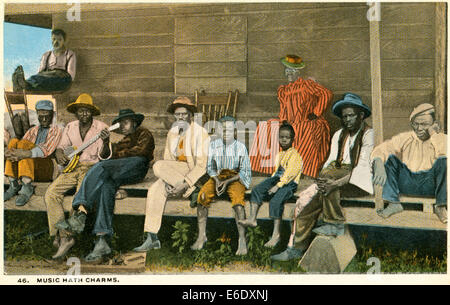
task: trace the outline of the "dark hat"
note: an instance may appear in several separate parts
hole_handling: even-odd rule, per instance
[[[371,111],[369,107],[367,105],[363,104],[361,97],[355,94],[351,93],[345,93],[343,99],[336,102],[332,107],[332,111],[336,116],[341,117],[341,112],[343,107],[346,106],[353,106],[358,108],[362,110],[365,114],[364,119],[370,116],[371,115]]]
[[[141,125],[141,124],[144,119],[144,115],[139,113],[135,113],[133,110],[129,109],[122,109],[119,111],[119,115],[112,121],[112,125],[116,124],[116,123],[125,118],[131,118],[137,123],[137,127]]]
[[[168,113],[174,114],[175,110],[180,107],[184,107],[185,108],[189,111],[193,113],[195,113],[197,112],[197,108],[188,97],[182,96],[178,97],[169,105],[169,106],[167,110]]]

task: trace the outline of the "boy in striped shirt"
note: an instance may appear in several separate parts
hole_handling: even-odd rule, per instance
[[[285,120],[279,128],[279,143],[282,149],[277,156],[275,160],[275,170],[271,177],[265,180],[252,189],[250,201],[250,215],[248,219],[240,221],[241,225],[253,227],[257,226],[256,218],[258,211],[264,200],[269,200],[269,215],[274,221],[273,233],[271,238],[264,246],[274,248],[280,240],[280,230],[281,220],[284,208],[284,203],[293,196],[296,191],[302,172],[303,163],[300,155],[292,145],[295,137],[295,132],[293,127],[288,123]]]
[[[206,224],[208,213],[208,208],[215,197],[220,196],[226,192],[231,200],[232,206],[235,212],[235,218],[239,236],[238,249],[235,255],[246,255],[248,251],[245,234],[245,227],[240,224],[239,221],[245,219],[244,201],[245,191],[249,188],[251,180],[251,169],[249,157],[247,150],[244,144],[236,140],[234,135],[235,129],[235,119],[230,116],[225,116],[219,120],[223,128],[222,133],[222,137],[211,142],[208,153],[207,172],[211,178],[204,184],[199,193],[198,198],[197,214],[198,218],[198,238],[190,249],[197,250],[202,249],[207,240],[206,233]]]

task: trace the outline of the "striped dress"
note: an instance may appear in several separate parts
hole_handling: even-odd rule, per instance
[[[271,119],[267,121],[260,122],[256,131],[250,151],[250,157],[252,169],[254,171],[268,174],[273,172],[275,161],[275,157],[280,150],[278,142],[278,134],[280,122],[286,120],[292,125],[296,133],[293,145],[300,154],[303,160],[303,174],[312,177],[317,177],[319,172],[327,158],[330,146],[330,128],[328,122],[324,119],[323,114],[329,105],[332,98],[332,92],[314,81],[298,78],[297,80],[286,85],[281,85],[278,89],[278,98],[280,105],[279,119]]]

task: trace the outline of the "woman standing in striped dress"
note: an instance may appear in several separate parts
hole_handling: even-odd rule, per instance
[[[277,91],[280,108],[279,118],[259,123],[250,151],[250,158],[253,171],[269,174],[273,172],[274,162],[274,157],[279,153],[278,137],[278,133],[280,122],[285,120],[291,124],[294,128],[296,136],[293,145],[301,155],[304,163],[303,174],[312,177],[317,177],[320,170],[328,155],[330,144],[330,128],[328,123],[323,116],[332,98],[332,92],[311,79],[306,80],[299,77],[299,72],[305,65],[298,56],[293,55],[289,55],[281,59],[281,61],[285,67],[285,73],[289,81],[288,85],[281,85]]]

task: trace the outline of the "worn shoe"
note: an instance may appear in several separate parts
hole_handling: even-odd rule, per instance
[[[17,198],[16,199],[16,206],[23,206],[29,201],[31,197],[34,193],[34,186],[30,185],[32,184],[30,183],[26,184],[23,184],[22,187],[18,193],[19,194]]]
[[[317,234],[322,235],[328,236],[332,236],[336,237],[344,234],[344,224],[325,224],[321,226],[313,229],[312,231]]]
[[[84,231],[87,216],[85,213],[78,211],[66,220],[69,226],[69,231],[78,234]]]
[[[133,249],[133,251],[138,252],[145,252],[149,251],[153,249],[159,249],[161,248],[161,244],[156,234],[148,233],[147,234],[146,239],[142,245]]]
[[[446,224],[448,220],[447,215],[447,208],[444,206],[435,206],[434,211],[434,212],[438,217],[441,222],[445,224]]]
[[[387,218],[395,214],[399,213],[403,211],[403,208],[401,204],[400,203],[396,203],[390,202],[388,206],[384,209],[380,210],[377,210],[377,214],[381,217],[383,218]]]
[[[103,236],[99,236],[95,244],[93,251],[90,253],[85,257],[85,261],[91,263],[100,262],[103,258],[105,255],[109,255],[112,251],[107,242]]]
[[[62,237],[60,241],[60,245],[55,255],[52,256],[52,259],[59,259],[65,256],[75,243],[75,239],[72,237]]]
[[[287,247],[286,250],[276,255],[271,256],[271,259],[274,261],[287,261],[295,259],[298,259],[302,257],[304,253],[304,251],[297,249],[293,247]]]
[[[13,197],[17,195],[21,188],[21,185],[17,184],[16,185],[10,184],[10,185],[7,191],[4,192],[4,201],[8,201],[9,200]]]

